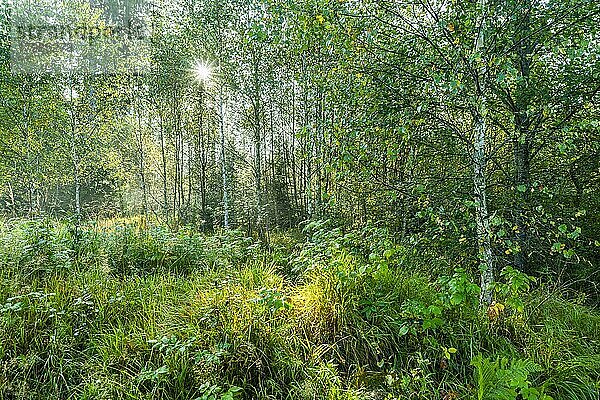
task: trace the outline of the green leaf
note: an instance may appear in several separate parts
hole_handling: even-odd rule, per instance
[[[568,259],[572,258],[575,254],[575,250],[572,248],[563,251],[563,256]]]
[[[461,293],[454,293],[451,297],[450,301],[452,305],[458,305],[464,302],[465,298],[465,295]]]
[[[576,227],[574,231],[568,234],[568,236],[569,238],[574,240],[578,239],[581,233],[581,229],[580,227]]]
[[[409,326],[405,324],[400,327],[398,334],[401,336],[402,336],[406,335],[409,331],[410,330]]]
[[[552,245],[552,251],[555,252],[560,252],[561,250],[562,244],[558,242],[557,242]]]
[[[439,326],[443,325],[443,320],[440,318],[435,318],[431,319],[427,319],[423,321],[423,325],[422,326],[423,330],[434,329],[438,328]]]
[[[561,233],[566,233],[568,228],[567,227],[565,224],[561,224],[558,228]]]
[[[429,314],[438,316],[441,315],[442,311],[441,307],[434,305],[432,305],[427,308]]]

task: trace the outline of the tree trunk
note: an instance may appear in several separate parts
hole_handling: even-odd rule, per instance
[[[219,117],[220,129],[221,151],[221,169],[223,190],[224,228],[229,230],[229,212],[228,185],[227,178],[226,161],[225,142],[224,121],[223,98],[223,85],[221,82],[219,92]]]
[[[159,110],[159,135],[161,155],[162,169],[162,175],[163,209],[163,215],[167,224],[168,224],[169,220],[168,200],[167,183],[167,164],[165,147],[164,128],[163,120],[162,116]]]
[[[71,131],[71,158],[73,169],[74,193],[75,211],[77,222],[79,222],[81,218],[80,189],[79,162],[77,148],[78,144],[76,120],[75,110],[73,106],[74,96],[74,92],[72,86],[70,88],[70,110],[69,108]]]
[[[480,57],[475,57],[476,67],[476,88],[475,109],[473,110],[474,126],[473,176],[478,247],[481,273],[481,287],[480,304],[489,305],[492,300],[492,291],[491,286],[494,281],[494,263],[491,245],[491,233],[486,194],[486,169],[487,165],[486,144],[486,116],[487,110],[486,87],[486,65],[484,60],[480,59],[485,49],[485,36],[487,7],[486,0],[479,0],[479,6],[482,14],[481,21],[475,44],[475,53]]]
[[[513,138],[513,146],[515,169],[514,183],[515,187],[515,219],[517,230],[515,238],[520,250],[515,253],[514,261],[517,269],[527,272],[527,228],[523,214],[527,205],[530,189],[531,129],[531,121],[528,111],[530,101],[528,91],[529,87],[532,46],[529,38],[530,32],[530,18],[531,4],[530,0],[526,0],[523,8],[525,13],[522,27],[518,36],[519,43],[518,50],[520,79],[517,84],[517,90],[514,114],[514,121],[516,129],[516,134]]]
[[[145,157],[143,141],[143,133],[141,119],[141,112],[140,107],[138,102],[136,115],[137,125],[137,132],[136,137],[137,141],[138,161],[139,174],[140,184],[140,188],[142,192],[142,215],[145,223],[148,213],[147,189],[145,171]]]

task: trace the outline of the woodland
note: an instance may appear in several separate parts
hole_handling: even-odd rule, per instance
[[[600,3],[590,0],[13,0],[0,3],[0,400],[63,399],[233,400],[238,399],[423,400],[599,400],[600,387]]]

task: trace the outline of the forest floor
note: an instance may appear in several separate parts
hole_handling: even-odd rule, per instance
[[[142,229],[130,220],[88,225],[76,231],[69,224],[44,221],[15,221],[0,223],[0,399],[549,399],[598,400],[600,383],[600,314],[569,295],[508,268],[496,289],[496,303],[486,309],[479,308],[477,278],[466,269],[433,268],[433,260],[398,242],[384,230],[372,228],[347,232],[312,223],[302,232],[272,234],[267,247],[235,230],[206,236],[184,228],[175,233],[161,226]]]

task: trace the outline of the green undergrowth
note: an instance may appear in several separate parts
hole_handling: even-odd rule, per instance
[[[460,266],[433,276],[414,248],[395,241],[392,234],[374,227],[348,233],[324,223],[308,224],[303,234],[271,233],[268,248],[234,230],[206,236],[184,228],[175,233],[161,227],[142,227],[130,221],[78,227],[49,221],[5,221],[0,231],[0,399],[502,399],[598,399],[600,371],[600,314],[507,267],[495,289],[495,303],[486,310],[478,306],[479,287],[469,266]]]

